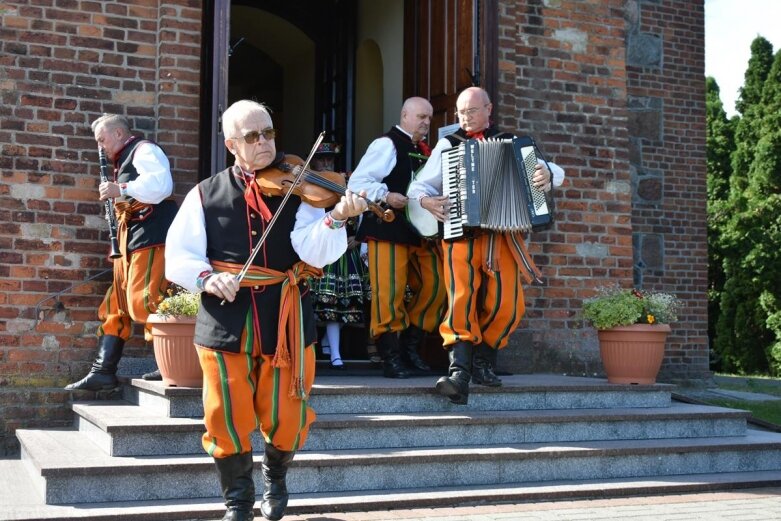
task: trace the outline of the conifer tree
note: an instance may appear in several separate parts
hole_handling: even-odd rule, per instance
[[[723,255],[722,265],[725,281],[721,296],[713,349],[720,355],[723,369],[745,373],[761,372],[779,374],[781,370],[781,196],[779,189],[781,185],[781,135],[779,117],[781,110],[781,53],[767,66],[767,56],[773,54],[766,41],[760,37],[752,45],[752,57],[746,75],[746,84],[741,91],[741,108],[744,112],[737,125],[735,151],[733,155],[729,197],[724,207],[729,218],[719,225],[718,252]],[[758,80],[763,79],[760,90]]]
[[[707,178],[707,216],[708,266],[708,322],[709,339],[715,337],[715,327],[719,312],[721,295],[724,285],[723,256],[719,242],[720,232],[729,218],[725,208],[729,192],[729,180],[731,172],[730,156],[734,146],[734,134],[733,123],[727,119],[720,96],[720,89],[715,79],[709,76],[706,80],[706,156]],[[720,358],[715,352],[715,369],[721,369]]]

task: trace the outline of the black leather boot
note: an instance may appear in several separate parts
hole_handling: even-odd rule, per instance
[[[458,342],[452,346],[449,352],[449,358],[450,362],[449,371],[449,376],[443,377],[438,380],[436,386],[437,392],[449,398],[450,401],[455,404],[466,405],[468,401],[469,388],[469,384],[471,376],[472,366],[473,345],[467,342]]]
[[[118,381],[116,375],[118,363],[122,355],[123,347],[125,342],[121,337],[110,335],[104,335],[99,338],[98,354],[89,373],[82,379],[65,387],[65,390],[83,390],[96,391],[113,389],[118,386]]]
[[[383,375],[387,378],[408,378],[410,374],[403,365],[400,355],[399,339],[395,332],[381,334],[376,343],[383,361]]]
[[[408,367],[422,371],[430,371],[431,368],[420,358],[418,351],[423,340],[425,338],[426,332],[417,326],[411,325],[401,334],[400,341],[400,354],[402,362]]]
[[[295,453],[294,451],[282,451],[271,445],[266,444],[262,468],[265,488],[261,505],[261,512],[266,519],[274,521],[282,518],[288,502],[288,492],[286,486],[286,475],[289,465],[292,461]]]
[[[227,509],[222,521],[250,521],[254,519],[255,488],[253,478],[253,463],[252,452],[246,452],[223,458],[215,458],[215,463],[219,473],[222,492]]]
[[[502,386],[502,380],[494,373],[494,367],[496,363],[497,351],[483,343],[475,347],[473,356],[472,375],[472,382],[476,384],[492,387],[497,387]]]

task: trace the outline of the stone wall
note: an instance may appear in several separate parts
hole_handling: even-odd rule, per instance
[[[496,102],[497,124],[506,130],[532,134],[549,157],[567,170],[567,181],[557,192],[557,222],[551,231],[534,234],[530,244],[547,279],[542,287],[527,287],[527,318],[499,359],[502,368],[516,372],[558,372],[587,375],[602,374],[595,332],[581,323],[580,304],[596,287],[618,284],[677,293],[687,304],[680,322],[674,325],[660,380],[693,382],[709,378],[706,303],[707,269],[705,222],[704,3],[670,0],[581,2],[549,0],[536,2],[500,2],[499,98]]]

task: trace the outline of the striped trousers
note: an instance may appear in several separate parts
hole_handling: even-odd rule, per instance
[[[488,253],[490,234],[485,234],[475,238],[443,243],[444,272],[447,283],[448,307],[445,318],[439,329],[446,347],[462,340],[477,345],[482,342],[495,349],[502,349],[507,345],[510,335],[519,325],[524,315],[525,307],[521,271],[510,249],[504,240],[496,241],[493,262],[493,270],[488,269],[485,264]]]
[[[214,458],[223,458],[252,450],[250,438],[252,432],[259,428],[266,443],[284,451],[294,451],[304,446],[310,425],[317,418],[314,411],[306,401],[290,395],[290,381],[293,371],[291,367],[282,368],[272,367],[273,355],[261,355],[259,344],[253,340],[250,310],[247,325],[241,339],[241,353],[231,353],[218,351],[196,345],[201,366],[204,374],[203,387],[204,420],[206,431],[202,438],[202,444],[206,452]],[[304,385],[308,396],[314,380],[315,355],[311,345],[305,349],[304,367],[307,378]]]
[[[155,313],[158,304],[166,295],[169,284],[164,275],[164,245],[134,251],[130,255],[126,266],[122,258],[114,259],[113,272],[114,277],[112,285],[108,289],[98,311],[98,316],[102,323],[98,330],[98,336],[111,335],[127,340],[132,334],[132,321],[145,324],[149,315]],[[151,340],[149,329],[145,329],[145,340]]]
[[[370,280],[372,291],[370,333],[374,338],[389,332],[401,332],[411,324],[429,332],[435,331],[440,324],[446,308],[446,298],[441,257],[436,244],[425,242],[420,247],[383,241],[368,240],[367,243]],[[412,299],[405,303],[405,293],[408,285],[412,293]]]

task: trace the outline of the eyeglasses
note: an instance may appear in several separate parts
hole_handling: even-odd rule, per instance
[[[251,131],[241,137],[234,137],[229,139],[239,140],[243,138],[244,142],[249,145],[257,143],[262,135],[265,140],[269,141],[275,138],[276,134],[276,129],[269,127],[259,131]]]
[[[464,118],[472,116],[481,110],[487,107],[491,103],[483,105],[483,107],[475,107],[468,109],[455,111],[454,114],[456,117],[460,117]]]

